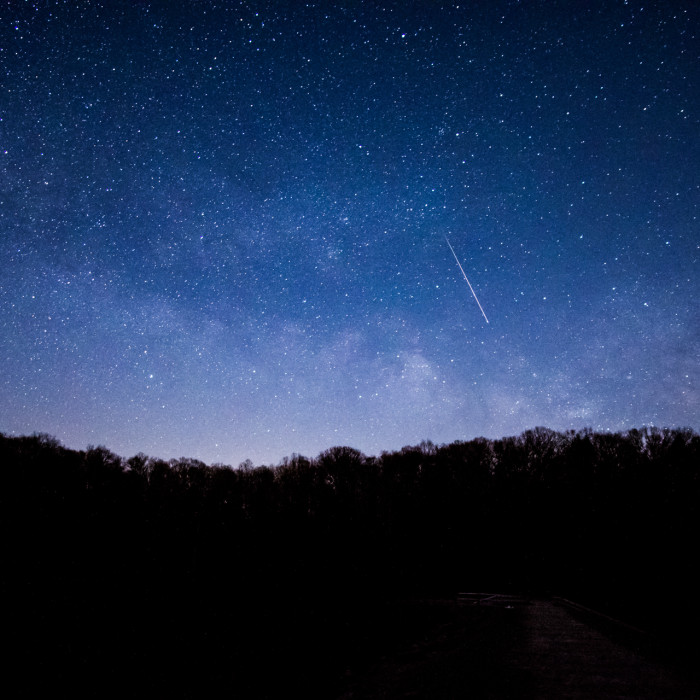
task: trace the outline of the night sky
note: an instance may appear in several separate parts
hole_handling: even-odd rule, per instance
[[[0,431],[10,434],[50,433],[72,448],[103,445],[123,456],[194,457],[209,463],[275,464],[295,452],[312,457],[333,445],[349,445],[371,455],[429,439],[436,443],[517,434],[529,428],[621,430],[647,425],[700,428],[699,19],[698,3],[609,0],[602,2],[297,2],[5,0],[0,9]],[[448,239],[482,307],[481,311],[448,245]]]

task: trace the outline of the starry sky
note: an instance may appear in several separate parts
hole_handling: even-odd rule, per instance
[[[192,457],[211,463],[275,464],[295,452],[312,457],[333,445],[349,445],[371,455],[428,439],[436,443],[517,434],[529,428],[621,430],[647,425],[700,428],[699,12],[697,3],[634,0],[457,2],[146,0],[5,0],[0,9],[0,431],[10,434],[50,433],[72,448],[101,444],[123,456]],[[481,312],[447,244],[448,239],[485,312]]]

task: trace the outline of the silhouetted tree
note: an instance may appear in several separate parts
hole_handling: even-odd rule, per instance
[[[274,467],[256,467],[248,460],[235,469],[184,458],[167,462],[139,453],[125,461],[102,446],[74,452],[46,434],[15,438],[0,434],[0,463],[3,473],[0,507],[7,543],[2,590],[23,616],[14,633],[28,670],[39,657],[57,683],[145,677],[152,688],[166,688],[173,697],[191,695],[204,677],[248,697],[282,694],[266,667],[274,661],[282,677],[300,679],[309,667],[324,668],[318,688],[342,670],[338,659],[367,642],[360,631],[383,600],[405,596],[444,595],[466,587],[518,588],[571,595],[616,614],[693,643],[691,633],[700,618],[696,593],[700,579],[693,561],[700,521],[700,437],[692,431],[649,428],[613,434],[584,431],[559,433],[541,427],[499,440],[478,439],[437,446],[428,441],[370,458],[350,447],[332,447],[313,459],[295,455]]]

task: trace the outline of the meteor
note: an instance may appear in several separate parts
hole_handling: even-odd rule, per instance
[[[463,275],[480,310],[487,324],[489,323],[488,319],[479,301],[475,292],[470,283],[458,258],[457,257],[455,252],[446,236],[445,235],[445,239],[456,261],[459,268]]]

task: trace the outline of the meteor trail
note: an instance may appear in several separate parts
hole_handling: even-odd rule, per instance
[[[481,312],[487,324],[489,323],[488,319],[479,301],[475,292],[470,283],[458,258],[447,237],[444,237],[456,261],[458,266],[464,277]]]

